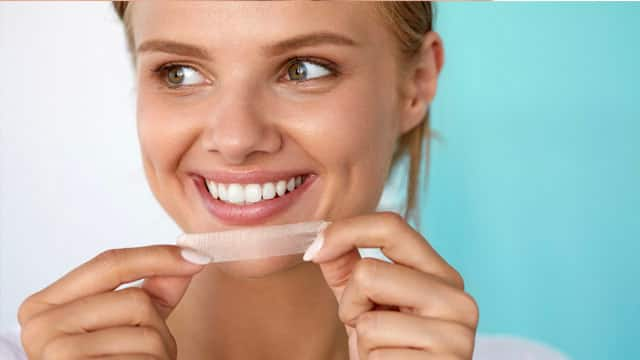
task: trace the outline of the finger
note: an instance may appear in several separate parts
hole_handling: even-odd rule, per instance
[[[156,306],[161,317],[161,318],[166,319],[181,300],[187,289],[192,279],[192,276],[153,276],[145,279],[141,287],[143,289],[149,294]]]
[[[130,356],[124,354],[145,354],[156,359],[172,359],[171,355],[168,351],[162,337],[154,328],[143,326],[121,326],[80,334],[68,335],[57,337],[47,344],[43,350],[42,359],[84,359],[88,357],[103,356]]]
[[[96,331],[106,328],[122,326],[142,326],[155,329],[165,340],[171,353],[175,351],[175,343],[165,323],[161,318],[150,297],[143,289],[133,287],[120,290],[94,295],[82,298],[41,313],[28,321],[23,329],[23,336],[27,343],[31,344],[31,352],[37,353],[44,348],[46,343],[60,334],[75,334]]]
[[[352,249],[352,250],[341,256],[332,260],[318,264],[322,272],[326,282],[334,294],[335,298],[339,303],[345,286],[350,278],[354,268],[361,259],[360,252],[356,249]]]
[[[346,253],[355,248],[380,248],[385,255],[394,262],[411,267],[423,272],[431,273],[446,280],[456,287],[464,288],[461,275],[443,259],[429,244],[420,233],[411,228],[401,216],[393,212],[378,212],[335,221],[330,224],[323,230],[324,242],[322,247],[314,257],[312,261],[316,263],[323,263],[334,259]]]
[[[422,350],[403,348],[382,348],[380,349],[376,349],[371,352],[368,357],[361,357],[361,359],[372,360],[461,360],[465,358],[447,354],[436,354],[427,352]]]
[[[179,247],[171,245],[155,245],[135,248],[112,249],[104,252],[76,268],[44,289],[32,295],[24,302],[19,311],[19,319],[22,324],[37,313],[53,306],[59,305],[81,297],[112,290],[125,283],[151,276],[185,276],[192,275],[201,270],[204,266],[191,263],[182,258]],[[160,293],[153,296],[167,303],[171,303],[177,298],[175,294]],[[170,298],[162,298],[168,294]]]
[[[354,269],[351,281],[346,285],[339,303],[339,317],[346,324],[352,326],[360,315],[374,308],[377,304],[397,306],[403,311],[422,317],[429,317],[458,322],[462,325],[475,329],[478,319],[478,310],[476,302],[470,295],[430,274],[420,272],[414,269],[372,258],[365,258],[360,261]]]
[[[355,327],[357,335],[359,351],[365,360],[373,350],[379,348],[413,348],[427,350],[432,353],[453,354],[466,358],[472,356],[475,335],[475,331],[457,323],[434,319],[421,318],[410,314],[392,311],[371,311],[360,315]]]

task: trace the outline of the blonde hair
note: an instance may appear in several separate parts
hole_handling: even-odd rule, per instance
[[[433,27],[434,9],[430,1],[384,1],[375,3],[377,11],[397,40],[397,47],[400,64],[411,63],[419,55],[424,37]],[[416,213],[419,209],[416,203],[417,191],[423,156],[422,152],[423,144],[425,148],[425,180],[428,175],[429,165],[430,139],[440,137],[430,127],[430,109],[428,109],[421,124],[399,138],[398,145],[393,156],[392,169],[397,165],[402,157],[409,156],[408,182],[406,192],[406,206],[403,216],[407,219],[412,219],[419,223]],[[112,1],[113,7],[125,26],[128,47],[134,63],[135,57],[134,41],[129,20],[128,1]]]

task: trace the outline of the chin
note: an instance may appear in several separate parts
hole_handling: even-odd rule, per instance
[[[223,262],[212,264],[209,266],[215,266],[217,269],[231,277],[238,278],[261,278],[289,270],[306,262],[302,261],[302,254],[294,254],[292,255],[286,255],[261,259]]]

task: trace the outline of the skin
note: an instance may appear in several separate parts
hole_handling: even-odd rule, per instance
[[[341,2],[228,3],[136,2],[131,17],[136,47],[151,39],[169,39],[206,48],[214,60],[154,51],[140,52],[137,60],[138,125],[141,153],[148,182],[159,203],[185,232],[212,231],[236,227],[217,220],[206,211],[188,176],[188,171],[220,169],[234,170],[310,168],[319,178],[295,205],[265,222],[275,224],[317,219],[333,221],[323,233],[324,245],[310,263],[295,255],[254,261],[201,265],[185,262],[176,246],[164,245],[108,250],[83,264],[49,286],[25,299],[19,310],[23,344],[30,359],[69,358],[115,355],[119,358],[196,359],[471,359],[479,311],[473,298],[465,292],[462,277],[430,247],[428,241],[395,213],[375,213],[398,136],[418,126],[435,94],[443,59],[442,41],[435,31],[426,35],[417,62],[401,65],[395,55],[395,39],[368,4]],[[294,36],[327,29],[355,40],[360,46],[318,45],[267,56],[260,47]],[[288,61],[298,55],[338,63],[339,73],[333,78],[315,66],[308,76],[316,78],[298,83],[287,77]],[[197,71],[190,79],[198,84],[175,90],[167,88],[167,74],[161,77],[151,71],[170,62],[188,65]],[[361,258],[356,247],[379,247],[393,263]],[[142,287],[113,291],[118,285],[138,279],[145,279]]]

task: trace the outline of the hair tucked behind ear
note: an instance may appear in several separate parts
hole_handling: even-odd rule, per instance
[[[392,1],[376,3],[379,13],[396,37],[399,57],[399,64],[409,64],[419,56],[424,37],[433,30],[434,8],[431,2],[425,1],[414,2],[408,1]],[[430,128],[430,110],[427,110],[422,123],[399,138],[398,146],[393,158],[393,166],[397,165],[402,156],[409,156],[409,163],[407,187],[407,205],[404,215],[405,219],[412,219],[419,225],[419,219],[416,215],[420,210],[416,203],[423,156],[423,145],[425,149],[425,184],[428,176],[429,166],[430,144],[431,138],[438,138],[437,133]]]
[[[375,4],[379,14],[394,35],[397,40],[399,60],[399,64],[410,63],[419,55],[423,40],[425,35],[432,30],[434,14],[434,7],[430,1],[384,1]],[[393,156],[392,168],[396,166],[403,156],[409,156],[409,163],[407,187],[407,204],[404,215],[405,219],[412,219],[419,225],[419,219],[415,216],[420,211],[416,204],[423,156],[422,149],[424,144],[425,150],[425,181],[428,175],[431,137],[438,138],[437,133],[430,128],[430,110],[428,110],[421,124],[399,138],[398,148]],[[134,42],[129,18],[131,3],[127,1],[111,1],[118,16],[124,22],[130,55],[135,64],[135,55]]]

